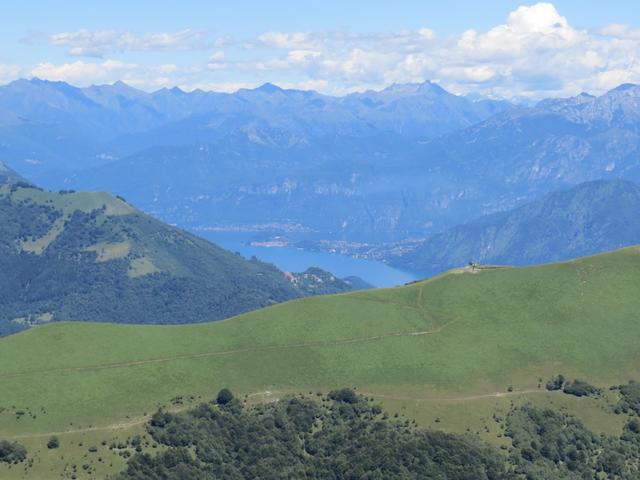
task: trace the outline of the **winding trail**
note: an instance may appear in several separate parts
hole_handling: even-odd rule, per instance
[[[97,431],[112,431],[131,428],[132,427],[146,423],[152,416],[148,415],[143,417],[139,417],[133,420],[125,422],[121,422],[103,426],[96,426],[53,432],[46,432],[27,434],[23,434],[11,436],[5,436],[3,437],[12,440],[44,438],[54,436],[62,436],[72,434],[85,433]]]
[[[271,345],[178,355],[138,360],[70,367],[34,370],[0,374],[0,379],[16,378],[28,376],[68,373],[124,368],[163,363],[180,360],[225,356],[238,354],[320,347],[335,347],[374,342],[390,338],[427,336],[442,332],[446,328],[460,319],[456,318],[434,329],[405,332],[397,332],[365,337],[357,337],[332,341],[305,342],[281,345]],[[106,425],[72,429],[61,431],[24,434],[9,436],[5,437],[14,440],[24,439],[43,438],[99,431],[108,431],[125,430],[146,423],[152,415],[145,415],[128,420]],[[448,400],[440,398],[407,398],[368,393],[362,393],[373,397],[411,401],[427,401]],[[427,313],[422,305],[422,288],[417,294],[416,307],[404,306],[420,312],[426,323],[430,323]],[[497,393],[460,398],[468,400],[534,392],[522,391],[520,392]],[[289,392],[267,391],[251,393],[247,397],[285,395]],[[191,404],[178,408],[168,409],[175,412],[189,408]]]
[[[245,353],[251,353],[317,347],[333,347],[363,343],[368,343],[396,337],[413,337],[430,335],[439,333],[459,319],[455,319],[433,330],[406,332],[398,332],[366,337],[358,337],[328,342],[312,342],[278,345],[270,345],[259,347],[248,347],[237,349],[196,353],[170,356],[130,361],[81,366],[46,369],[0,374],[0,378],[14,378],[26,376],[81,372],[132,367],[169,362],[179,360],[203,358],[231,355]]]
[[[358,392],[363,395],[381,399],[406,401],[425,402],[458,402],[471,401],[492,398],[500,398],[523,395],[551,393],[543,389],[529,389],[509,392],[498,392],[474,395],[454,397],[413,397],[378,394],[370,392]],[[129,428],[143,424],[150,420],[152,415],[140,416],[125,422],[119,422],[107,425],[99,426],[95,426],[51,432],[45,432],[7,436],[3,437],[12,440],[46,438],[53,436],[62,436],[66,435],[99,431],[108,431],[125,430]],[[291,392],[268,390],[265,391],[252,393],[247,395],[248,398],[263,396],[269,397],[275,396],[274,401],[282,395],[289,395]],[[188,405],[175,408],[166,409],[175,413],[186,410],[196,405]]]
[[[437,402],[441,401],[446,402],[460,402],[494,398],[501,398],[513,396],[548,393],[550,392],[545,389],[527,389],[508,392],[498,392],[465,396],[451,397],[412,397],[377,394],[369,392],[358,392],[363,395],[384,399],[405,401],[426,402]]]

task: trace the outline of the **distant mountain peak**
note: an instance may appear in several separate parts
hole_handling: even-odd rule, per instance
[[[266,93],[272,93],[281,92],[284,90],[277,85],[267,82],[258,87],[253,90]]]
[[[430,81],[426,81],[419,85],[418,92],[423,93],[433,93],[439,95],[447,95],[447,94],[451,95],[451,93],[446,90],[438,84]]]
[[[613,89],[609,91],[612,92],[623,92],[631,90],[638,89],[639,86],[635,84],[631,83],[624,83]]]
[[[137,93],[135,94],[141,93],[141,91],[134,87],[128,84],[121,80],[119,80],[115,82],[110,86],[113,90],[120,92],[126,92]]]
[[[451,93],[449,92],[436,83],[427,80],[421,83],[394,83],[379,92],[385,94],[402,95],[425,94],[446,95]]]

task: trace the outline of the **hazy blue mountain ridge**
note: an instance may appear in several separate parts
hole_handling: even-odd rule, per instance
[[[485,216],[430,237],[413,251],[400,257],[389,256],[387,260],[393,265],[431,275],[473,262],[482,264],[525,265],[552,262],[594,254],[640,243],[640,185],[623,180],[601,180],[582,183],[572,188],[551,193],[540,199],[512,210]]]
[[[54,82],[22,81],[20,87],[53,89],[56,108],[90,113],[104,108],[113,114],[139,120],[149,128],[121,135],[116,127],[108,146],[99,142],[87,147],[70,136],[58,135],[61,124],[40,129],[36,140],[23,125],[20,162],[10,155],[2,157],[22,174],[35,179],[43,173],[55,187],[114,191],[148,212],[173,223],[193,227],[251,228],[256,225],[283,225],[313,232],[316,237],[380,241],[410,237],[425,237],[482,215],[511,209],[553,191],[598,178],[640,180],[639,145],[640,88],[625,84],[598,97],[583,94],[573,98],[545,100],[533,107],[514,107],[496,102],[474,101],[450,94],[433,83],[394,85],[381,91],[358,93],[339,98],[297,90],[284,90],[271,84],[230,94],[162,90],[149,95],[122,84],[80,90]],[[55,160],[47,162],[23,155],[33,144]],[[53,168],[58,160],[64,164],[63,173]],[[24,118],[29,112],[26,106],[17,112]],[[107,148],[91,157],[90,149]],[[0,110],[9,108],[0,101]]]
[[[232,94],[200,91],[186,92],[176,88],[159,90],[152,93],[143,92],[118,81],[114,84],[79,88],[66,83],[35,79],[17,80],[0,88],[0,155],[26,174],[47,184],[68,172],[98,165],[115,158],[158,145],[175,146],[215,142],[231,134],[240,134],[250,141],[270,145],[289,146],[332,135],[366,136],[387,133],[409,134],[426,138],[470,125],[511,106],[505,102],[475,102],[449,93],[430,83],[410,88],[406,95],[390,95],[386,90],[335,98],[312,91],[285,90],[268,83],[256,89],[242,89]]]

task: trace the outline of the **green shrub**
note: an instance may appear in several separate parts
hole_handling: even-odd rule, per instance
[[[564,393],[580,397],[596,395],[600,393],[600,390],[584,381],[576,379],[572,382],[565,383],[563,390]]]
[[[554,377],[546,383],[546,389],[550,391],[554,391],[561,390],[565,382],[565,378],[562,374],[558,374],[558,375]]]
[[[229,389],[225,388],[221,389],[223,390],[220,390],[216,398],[216,403],[220,405],[225,405],[229,403],[234,399],[234,395],[233,394]]]
[[[55,449],[59,448],[59,439],[55,436],[51,436],[47,443],[47,448],[50,449]]]
[[[328,395],[329,399],[336,401],[350,404],[354,404],[358,402],[360,398],[355,392],[354,390],[347,388],[343,388],[343,389],[331,391]]]
[[[18,443],[14,442],[10,442],[2,440],[0,443],[0,462],[11,463],[17,463],[21,462],[25,460],[27,455],[27,451],[25,447]]]

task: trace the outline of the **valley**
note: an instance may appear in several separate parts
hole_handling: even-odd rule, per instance
[[[355,277],[345,281],[319,268],[306,268],[301,272],[285,272],[268,263],[245,258],[177,228],[165,224],[135,209],[122,198],[103,193],[66,190],[51,193],[22,180],[5,167],[7,175],[0,187],[0,219],[5,226],[0,233],[0,302],[0,335],[12,333],[41,323],[63,320],[107,321],[121,323],[189,323],[220,319],[260,307],[303,296],[349,291],[358,288],[369,288],[368,284]]]
[[[409,271],[395,268],[384,263],[374,256],[364,255],[360,256],[351,249],[343,250],[330,246],[326,249],[324,243],[318,246],[313,242],[304,240],[296,241],[286,240],[281,242],[281,238],[270,244],[268,239],[265,243],[253,240],[255,233],[215,232],[204,230],[194,230],[195,233],[233,252],[239,252],[247,258],[254,256],[265,262],[271,263],[285,271],[303,271],[312,266],[318,267],[331,272],[341,278],[356,276],[376,287],[391,287],[417,280],[421,277]]]

